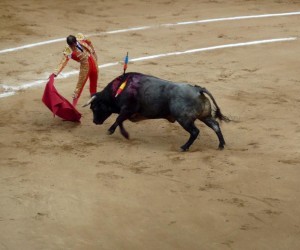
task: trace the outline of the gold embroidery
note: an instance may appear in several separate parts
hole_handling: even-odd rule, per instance
[[[77,84],[76,83],[76,87],[74,93],[76,93],[78,95],[82,87],[86,81],[88,76],[89,70],[89,65],[87,64],[81,64],[80,67],[80,71]]]
[[[68,46],[66,46],[63,51],[63,54],[67,56],[71,56],[72,52],[72,49]]]
[[[82,41],[78,41],[80,45],[84,47],[87,51],[88,52],[91,54],[94,52],[93,50],[86,42]]]
[[[55,68],[54,74],[57,75],[62,71],[67,64],[69,60],[68,56],[67,56],[64,54],[59,64],[56,69]]]
[[[75,37],[76,37],[76,39],[80,41],[81,40],[85,40],[86,38],[82,33],[78,33]]]

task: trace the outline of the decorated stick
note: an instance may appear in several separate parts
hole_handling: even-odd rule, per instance
[[[127,81],[124,81],[120,86],[117,91],[115,97],[117,97],[124,89],[126,85]]]
[[[128,60],[129,60],[128,57],[128,51],[127,54],[125,58],[124,59],[124,63],[123,70],[124,70],[123,74],[125,74],[127,68]]]
[[[125,80],[119,87],[115,95],[116,98],[122,91],[123,91],[126,86],[127,82],[127,80]],[[127,54],[125,58],[124,59],[123,74],[123,78],[124,78],[127,67],[128,61],[128,51]]]

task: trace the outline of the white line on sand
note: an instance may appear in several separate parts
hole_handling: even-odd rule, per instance
[[[300,15],[300,12],[288,12],[286,13],[279,13],[269,14],[253,15],[243,16],[229,17],[219,18],[200,20],[189,21],[165,24],[156,25],[152,26],[148,26],[134,27],[126,29],[122,29],[111,31],[101,32],[89,34],[86,35],[88,36],[96,36],[108,34],[115,34],[129,32],[149,29],[154,28],[163,27],[167,27],[183,25],[199,24],[204,23],[216,22],[227,21],[242,20],[259,18],[278,17]],[[64,38],[59,38],[57,39],[56,39],[40,42],[25,45],[17,47],[0,50],[0,54],[12,52],[20,50],[48,44],[64,41],[66,39]]]
[[[141,57],[130,59],[130,62],[135,62],[153,59],[170,56],[174,56],[186,54],[195,53],[214,50],[221,49],[238,47],[255,45],[262,44],[280,42],[292,41],[298,39],[295,37],[289,37],[287,38],[283,38],[271,39],[252,41],[240,43],[227,44],[207,47],[194,49],[183,51],[171,52],[162,54],[158,54],[150,56]],[[33,87],[41,85],[47,82],[47,80],[39,80],[27,83],[18,86],[14,86],[2,85],[1,87],[5,89],[7,92],[0,94],[0,98],[13,95],[16,91]],[[79,72],[75,70],[61,74],[58,78],[66,78],[73,75]],[[115,66],[123,62],[115,62],[99,65],[99,68],[103,68]]]

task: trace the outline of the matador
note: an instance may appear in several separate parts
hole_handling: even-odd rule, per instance
[[[97,89],[98,70],[97,57],[95,50],[91,41],[82,34],[80,33],[75,36],[69,35],[66,40],[68,45],[65,48],[63,52],[63,57],[57,68],[54,72],[54,75],[57,76],[64,68],[67,64],[70,58],[80,63],[80,69],[78,81],[73,95],[73,106],[76,106],[84,86],[88,78],[90,82],[90,86],[89,88],[91,96],[96,93]]]

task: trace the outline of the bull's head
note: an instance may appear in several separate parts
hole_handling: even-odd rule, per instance
[[[109,105],[102,100],[100,95],[98,94],[97,94],[92,97],[91,98],[87,103],[82,106],[85,107],[89,105],[90,105],[90,109],[93,111],[93,122],[98,125],[103,123],[112,113],[112,111]]]

